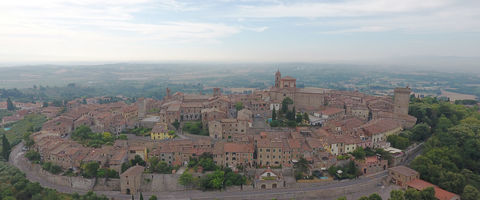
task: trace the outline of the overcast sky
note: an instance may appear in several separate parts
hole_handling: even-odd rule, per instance
[[[281,0],[132,0],[1,0],[0,5],[0,62],[37,62],[41,63],[75,61],[206,61],[280,62],[291,61],[306,62],[374,60],[417,56],[480,57],[480,0],[319,0],[315,1]]]

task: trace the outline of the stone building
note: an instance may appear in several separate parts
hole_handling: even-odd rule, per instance
[[[244,121],[236,119],[219,119],[221,120],[210,121],[208,124],[210,138],[211,137],[215,139],[230,139],[236,135],[241,134],[246,134],[247,132],[248,125],[248,121]]]
[[[157,123],[153,128],[150,134],[152,140],[160,140],[171,139],[175,137],[175,134],[170,134],[168,128],[167,124],[161,123]]]
[[[405,88],[395,88],[394,91],[394,113],[397,114],[408,115],[408,111],[409,105],[411,89],[407,87]]]
[[[363,175],[367,175],[372,174],[386,170],[388,167],[388,160],[381,159],[376,156],[369,156],[371,157],[366,157],[365,160],[363,160],[355,161],[356,166],[358,167]]]
[[[217,108],[204,108],[206,109],[202,109],[201,112],[202,118],[201,116],[203,128],[204,127],[208,127],[208,122],[225,118],[227,118],[227,113]]]
[[[254,144],[247,144],[231,143],[229,142],[225,143],[221,142],[216,144],[215,145],[215,149],[213,153],[214,158],[214,162],[218,165],[234,168],[238,166],[250,167],[253,166],[254,162],[253,156],[254,152]]]
[[[393,167],[388,169],[389,173],[388,180],[392,183],[397,185],[405,189],[407,188],[407,183],[413,180],[421,178],[418,172],[412,169],[405,166],[396,166],[398,167]]]
[[[278,70],[275,75],[275,86],[269,90],[269,96],[271,103],[276,104],[281,103],[284,98],[288,97],[294,101],[294,106],[299,110],[313,110],[321,108],[325,104],[326,90],[321,88],[296,88],[296,79],[288,76],[282,78],[281,74]]]
[[[191,102],[187,103],[182,103],[180,107],[180,119],[181,121],[185,121],[200,120],[201,118],[201,112],[203,108],[203,104],[198,102]]]
[[[380,147],[385,144],[388,136],[400,133],[402,131],[402,127],[400,123],[396,120],[392,119],[379,119],[377,120],[373,120],[366,124],[362,126],[363,135],[359,136],[364,140],[369,140],[374,148]]]
[[[272,169],[268,168],[267,169],[256,175],[256,177],[254,183],[254,188],[257,189],[267,189],[284,188],[285,186],[285,181],[283,178],[282,174],[278,172],[274,172]]]
[[[275,166],[275,167],[291,163],[291,156],[287,141],[279,138],[274,138],[272,139],[266,138],[262,139],[256,141],[257,151],[257,164],[260,166]]]
[[[144,171],[145,167],[137,165],[132,167],[131,167],[125,171],[125,172],[120,175],[120,184],[121,192],[124,194],[130,194],[134,195],[140,192],[141,190],[142,175]]]

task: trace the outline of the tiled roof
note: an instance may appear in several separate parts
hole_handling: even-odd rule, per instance
[[[132,167],[131,167],[128,169],[123,173],[122,172],[122,176],[126,176],[141,175],[143,173],[144,169],[144,167],[142,166],[137,165]]]
[[[437,186],[430,183],[422,180],[420,179],[416,179],[407,183],[408,186],[415,189],[420,190],[421,190],[425,189],[429,187],[433,187],[435,191],[435,197],[440,200],[450,200],[456,196],[458,196],[458,195],[447,191],[442,189]]]
[[[337,108],[333,107],[329,107],[324,110],[320,112],[324,115],[331,115],[336,114],[342,112],[344,112],[344,109]]]
[[[374,120],[371,122],[363,126],[363,129],[367,135],[374,135],[379,133],[383,133],[389,131],[399,128],[401,128],[401,124],[397,121],[392,119],[380,119],[378,120]]]
[[[396,172],[405,176],[413,176],[418,174],[418,172],[412,169],[405,166],[398,166],[390,168],[390,170]]]
[[[253,144],[245,144],[229,143],[225,143],[224,146],[224,151],[227,152],[232,152],[253,153],[254,151],[254,149]]]

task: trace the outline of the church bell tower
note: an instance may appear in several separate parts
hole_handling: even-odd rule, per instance
[[[280,84],[281,74],[279,70],[279,68],[275,74],[275,88],[280,88]]]

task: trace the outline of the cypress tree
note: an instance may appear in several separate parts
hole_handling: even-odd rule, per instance
[[[15,107],[13,103],[10,98],[7,98],[7,110],[11,111],[15,110]]]
[[[303,118],[304,119],[307,121],[309,121],[309,116],[307,112],[305,112]]]
[[[276,120],[277,116],[276,118],[276,114],[275,107],[273,107],[272,114],[272,120]]]
[[[6,137],[5,133],[2,138],[2,155],[4,159],[8,161],[10,152],[11,150],[10,144],[7,138]]]

